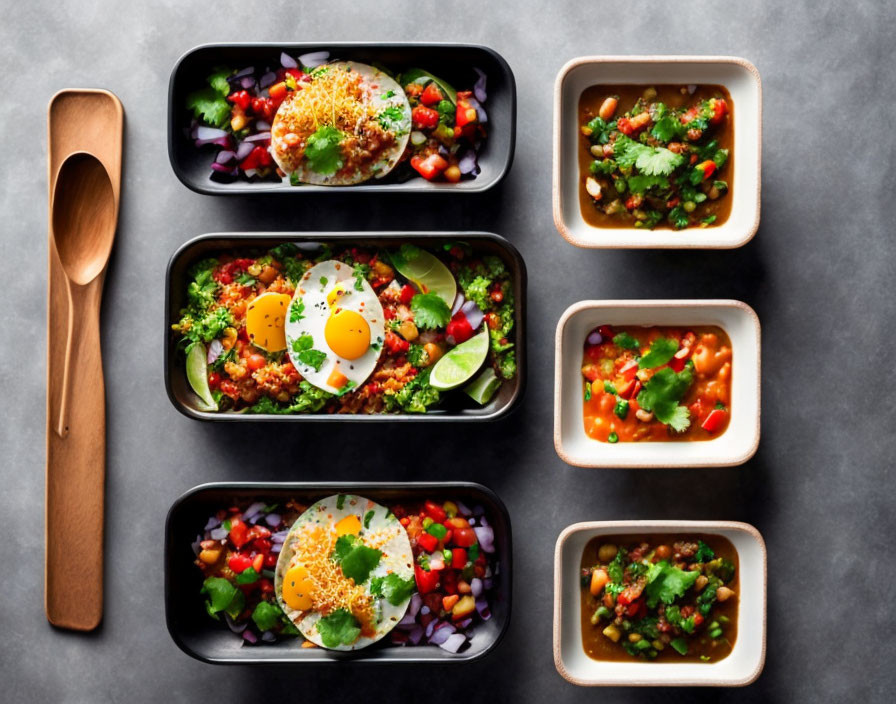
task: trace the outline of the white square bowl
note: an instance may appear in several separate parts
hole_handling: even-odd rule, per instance
[[[766,613],[767,559],[765,543],[757,529],[747,523],[703,521],[609,521],[579,523],[569,526],[560,534],[555,547],[553,646],[555,666],[562,677],[573,684],[583,686],[745,686],[756,680],[764,668],[766,643]],[[689,662],[615,662],[594,660],[585,653],[581,633],[580,567],[582,552],[590,539],[597,536],[627,534],[633,533],[714,534],[724,536],[735,546],[739,562],[738,615],[738,633],[733,650],[726,658],[715,663]]]
[[[555,85],[553,172],[553,213],[555,225],[563,237],[573,245],[586,248],[681,248],[724,249],[740,247],[752,239],[759,225],[761,184],[761,78],[755,66],[743,58],[716,56],[594,56],[573,59],[559,71]],[[631,227],[599,228],[588,224],[581,214],[579,198],[580,179],[578,153],[581,148],[578,109],[581,94],[586,88],[600,84],[631,84],[642,85],[679,84],[720,84],[728,89],[734,105],[734,144],[732,152],[733,182],[729,197],[733,198],[731,213],[724,224],[703,228],[642,230]]]
[[[555,347],[555,400],[554,441],[557,454],[568,464],[583,467],[691,467],[730,466],[742,464],[752,457],[758,446],[760,434],[760,325],[756,313],[745,303],[733,300],[592,300],[575,303],[566,310],[558,322]],[[590,331],[602,324],[621,326],[671,326],[682,327],[712,325],[720,327],[729,335],[732,345],[731,420],[726,431],[712,440],[688,442],[620,442],[614,444],[598,441],[585,433],[581,367],[584,341]]]

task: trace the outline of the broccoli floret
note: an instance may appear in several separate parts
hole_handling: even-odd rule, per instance
[[[492,279],[496,279],[506,273],[506,268],[504,263],[498,256],[484,256],[482,261],[489,275]]]
[[[422,368],[426,366],[429,360],[429,356],[422,345],[411,344],[406,356],[409,363],[415,367]]]
[[[420,373],[395,394],[388,394],[384,397],[387,410],[392,411],[402,410],[411,413],[425,413],[428,407],[438,402],[440,397],[439,391],[429,385],[429,368]]]
[[[512,379],[516,373],[517,369],[514,350],[510,350],[503,355],[498,364],[498,371],[504,379]]]
[[[475,302],[481,310],[486,311],[490,309],[492,304],[488,290],[493,281],[482,276],[477,276],[468,285],[464,287],[464,293],[466,298]]]

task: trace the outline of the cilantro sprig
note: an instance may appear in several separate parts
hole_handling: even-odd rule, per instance
[[[451,316],[450,309],[443,299],[433,293],[416,294],[411,301],[411,310],[414,316],[414,322],[418,328],[435,329],[446,326]]]

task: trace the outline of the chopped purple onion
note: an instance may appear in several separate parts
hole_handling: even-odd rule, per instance
[[[271,123],[263,120],[257,120],[255,124],[255,128],[260,132],[269,132],[271,129]]]
[[[323,64],[326,63],[329,58],[330,54],[328,51],[320,51],[316,52],[312,52],[304,54],[298,57],[302,65],[309,68],[314,68]]]
[[[446,157],[450,156],[450,152],[448,150],[445,146],[440,144],[438,148],[438,152],[442,157]]]
[[[298,61],[284,52],[282,52],[280,59],[281,66],[284,68],[298,68]]]
[[[474,331],[478,329],[482,322],[485,314],[480,310],[474,301],[468,300],[463,305],[461,309],[471,327]]]
[[[489,553],[495,553],[494,540],[494,530],[489,526],[476,526],[474,529],[478,540],[484,552]]]
[[[484,599],[477,599],[475,602],[476,609],[480,616],[484,620],[490,620],[491,615],[487,601]]]
[[[462,292],[458,292],[453,303],[451,311],[451,316],[454,316],[461,308],[464,302],[464,297]]]
[[[231,161],[235,159],[236,155],[235,151],[226,149],[220,151],[216,157],[215,161],[220,164],[226,164]],[[213,342],[218,342],[218,340],[214,340]]]
[[[471,516],[468,520],[469,525],[472,526],[476,525],[476,519],[472,517]]]
[[[474,71],[478,74],[478,79],[474,85],[473,92],[476,99],[480,102],[485,102],[487,99],[486,87],[487,77],[485,73],[478,68],[474,67]]]
[[[199,555],[201,546],[202,539],[201,536],[197,536],[197,539],[191,544],[191,548],[193,551],[194,555]]]
[[[257,643],[258,639],[256,635],[250,630],[246,628],[242,634],[243,639],[253,645]]]
[[[278,543],[279,544],[272,544],[271,551],[271,552],[275,554],[279,554],[282,550],[283,545]]]
[[[261,76],[259,80],[259,88],[262,89],[268,88],[270,86],[276,81],[276,73],[269,71]]]
[[[411,613],[415,617],[420,612],[422,604],[422,597],[418,592],[414,592],[414,594],[412,595],[410,603],[408,607],[408,613]]]
[[[593,345],[598,345],[602,343],[603,339],[601,334],[596,330],[594,330],[588,335],[587,340],[588,344]]]
[[[262,633],[261,639],[263,642],[270,643],[274,642],[276,640],[276,636],[273,632],[269,631],[264,631],[266,632]]]
[[[254,66],[249,66],[239,71],[230,78],[235,79],[240,79],[253,73],[254,71]]]
[[[419,611],[420,615],[426,615],[430,613],[431,611],[429,607],[424,605]]]
[[[283,530],[272,534],[271,539],[272,543],[276,544],[280,544],[284,543],[288,535],[288,530]]]
[[[488,590],[492,589],[493,585],[493,579],[489,578],[485,578],[484,580],[483,578],[483,586],[484,590]]]
[[[247,76],[240,79],[240,85],[245,91],[254,90],[255,86],[255,78],[251,76]]]
[[[257,169],[252,168],[254,169],[248,169],[244,171],[245,174],[247,178],[251,179],[253,177],[257,174]]]
[[[489,523],[486,516],[484,515],[480,517],[479,518],[479,524],[482,526],[487,526],[490,524]]]
[[[231,618],[229,614],[225,613],[224,616],[226,622],[231,631],[237,634],[243,633],[246,629],[249,622],[237,623]]]
[[[271,138],[271,132],[261,132],[256,134],[246,137],[244,141],[250,143],[265,141],[269,141]]]
[[[408,638],[410,642],[414,645],[418,645],[422,639],[424,634],[424,630],[422,626],[416,625],[409,633]]]
[[[463,620],[458,623],[458,628],[465,630],[466,629],[472,624],[473,620],[472,618],[468,618]]]
[[[484,108],[478,100],[474,99],[467,99],[470,106],[476,109],[479,122],[482,124],[486,124],[488,121],[488,117],[486,112]]]
[[[425,635],[428,639],[432,635],[435,628],[438,622],[435,619],[426,626],[425,631]]]
[[[452,625],[447,623],[442,623],[437,627],[435,628],[432,634],[429,638],[429,642],[433,644],[439,645],[445,642],[452,634],[456,632],[456,628]]]
[[[265,521],[271,528],[278,526],[282,519],[280,514],[274,513],[270,513],[265,516]]]
[[[223,148],[229,148],[231,145],[231,140],[229,135],[225,136],[214,139],[204,140],[195,140],[195,146],[199,147],[203,146],[207,144],[213,144],[219,146]]]
[[[203,143],[209,143],[224,137],[229,137],[229,133],[222,129],[214,128],[201,125],[196,127],[193,134],[194,138]]]
[[[476,152],[470,148],[459,158],[458,167],[463,175],[472,173],[477,166],[477,161]]]
[[[397,626],[401,628],[406,627],[414,626],[416,623],[415,616],[408,612],[404,616],[398,623]]]
[[[223,346],[221,340],[215,339],[210,344],[207,353],[207,363],[210,364],[214,363],[223,351]]]
[[[472,511],[461,501],[455,501],[458,508],[458,512],[464,517],[468,517],[472,515]]]
[[[250,520],[261,512],[265,506],[265,502],[254,502],[249,506],[243,514],[242,517],[244,521]]]
[[[482,580],[478,578],[474,577],[470,583],[471,591],[474,598],[479,598],[482,594],[484,589]]]
[[[204,528],[205,531],[209,531],[216,527],[221,525],[221,520],[215,516],[211,516],[208,521]]]
[[[237,146],[236,151],[236,159],[239,161],[243,161],[251,152],[254,149],[255,145],[250,142],[245,141]]]
[[[466,642],[466,637],[464,634],[456,633],[448,637],[444,642],[439,644],[442,649],[452,653],[457,653],[462,645]]]
[[[227,537],[229,531],[222,527],[211,530],[210,535],[211,539],[216,540],[222,540]]]

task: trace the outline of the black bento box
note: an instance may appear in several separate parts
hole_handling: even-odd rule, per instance
[[[516,90],[514,76],[507,62],[492,49],[476,45],[421,43],[242,43],[201,45],[185,53],[175,65],[170,78],[168,101],[168,149],[170,162],[176,175],[186,186],[199,193],[214,195],[227,194],[354,192],[403,193],[418,192],[471,193],[486,191],[502,180],[511,167],[514,151],[516,120]],[[206,85],[206,78],[214,68],[223,65],[238,69],[249,66],[278,68],[283,50],[293,56],[327,50],[333,60],[350,60],[384,66],[391,70],[399,71],[414,67],[422,68],[457,86],[473,85],[477,77],[474,67],[486,73],[488,98],[484,105],[488,115],[488,135],[478,156],[481,171],[476,178],[454,184],[430,182],[416,176],[402,183],[389,178],[380,184],[374,180],[353,186],[290,185],[286,183],[269,181],[220,183],[210,178],[214,150],[209,148],[198,149],[186,133],[191,121],[185,103],[187,94]]]
[[[405,232],[269,233],[212,233],[199,236],[182,245],[171,257],[166,274],[164,370],[166,389],[170,400],[177,410],[191,418],[214,421],[348,422],[407,421],[491,421],[505,416],[520,403],[525,389],[526,369],[525,319],[527,276],[525,265],[519,252],[510,242],[496,234],[483,232]],[[513,380],[504,382],[493,399],[484,407],[452,404],[452,400],[459,401],[459,395],[447,398],[440,407],[423,414],[292,414],[288,415],[205,412],[198,408],[199,400],[190,387],[186,375],[184,355],[177,350],[176,336],[170,331],[185,304],[187,285],[186,276],[191,265],[202,259],[227,250],[270,248],[284,242],[294,242],[300,249],[314,251],[324,244],[343,246],[354,243],[368,247],[396,247],[407,243],[430,249],[438,249],[444,244],[458,241],[467,242],[476,254],[501,256],[513,277],[516,318],[514,327],[517,373]]]
[[[167,627],[175,643],[187,654],[204,662],[220,664],[282,664],[339,662],[416,663],[463,663],[481,658],[496,648],[508,628],[511,613],[512,573],[512,550],[510,517],[502,501],[489,489],[479,484],[467,482],[349,483],[299,483],[210,483],[193,488],[177,499],[168,512],[165,531],[165,603]],[[237,502],[262,500],[279,504],[293,498],[308,504],[335,493],[354,493],[386,505],[400,501],[412,502],[432,498],[461,501],[470,507],[481,504],[494,531],[499,566],[490,603],[491,619],[476,624],[474,636],[468,649],[457,654],[450,653],[434,645],[396,646],[389,644],[388,639],[356,652],[329,651],[321,648],[301,648],[300,640],[289,638],[270,644],[248,646],[222,622],[213,622],[204,609],[204,596],[199,593],[203,581],[191,545],[202,532],[208,517],[217,510]]]

